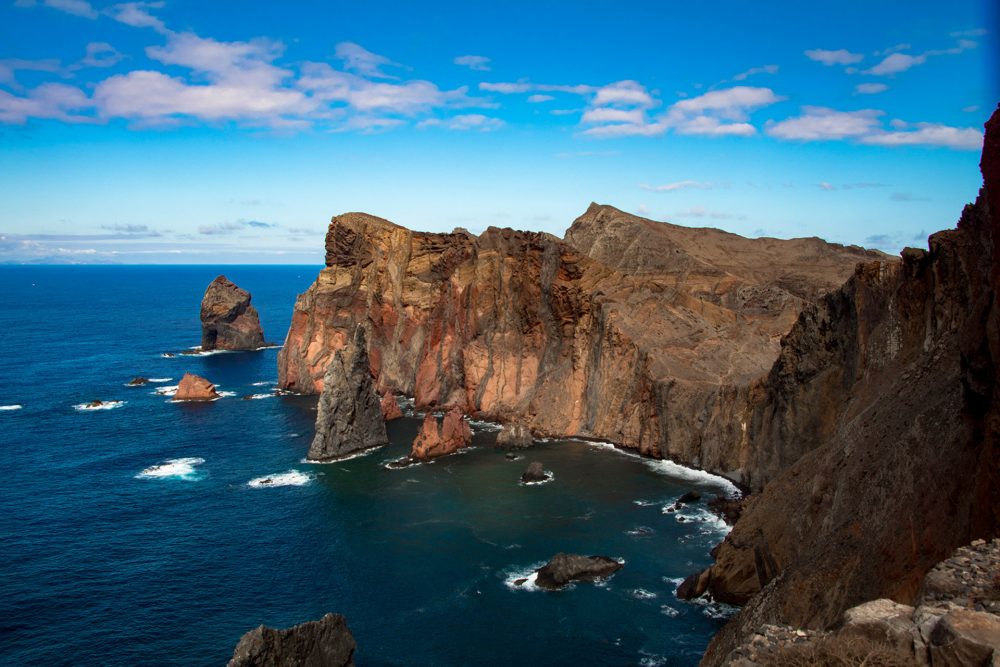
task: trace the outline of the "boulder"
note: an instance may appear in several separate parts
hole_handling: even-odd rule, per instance
[[[513,449],[530,447],[533,443],[532,435],[530,430],[527,426],[522,424],[513,423],[511,424],[505,424],[497,435],[496,446],[500,447]]]
[[[562,553],[558,553],[545,565],[537,570],[536,586],[550,590],[558,589],[573,581],[595,581],[609,577],[622,568],[623,564],[612,558],[605,556],[587,556]]]
[[[689,575],[681,584],[676,591],[677,599],[688,600],[700,597],[707,591],[710,579],[710,571],[707,567],[706,569]]]
[[[530,463],[528,467],[521,477],[521,481],[524,483],[540,482],[545,481],[548,477],[541,462],[534,461]]]
[[[420,431],[414,441],[410,455],[412,459],[421,460],[426,460],[453,453],[471,444],[471,430],[458,409],[452,409],[444,417],[440,424],[435,416],[430,413],[426,415]]]
[[[149,379],[144,377],[136,377],[129,382],[128,381],[128,386],[131,387],[142,386],[148,383]]]
[[[392,393],[388,392],[383,395],[381,400],[380,407],[384,421],[389,421],[400,418],[403,416],[402,412],[397,401]]]
[[[959,667],[973,665],[993,665],[1000,664],[1000,618],[993,614],[965,609],[955,609],[943,615],[931,631],[929,651],[932,665],[936,667]]]
[[[335,354],[324,377],[324,387],[318,403],[315,435],[308,452],[308,458],[312,460],[334,460],[364,450],[388,444],[388,440],[379,397],[374,388],[367,350],[365,329],[358,325],[350,343]]]
[[[202,350],[256,350],[266,344],[257,311],[251,304],[251,295],[230,281],[221,274],[207,288],[202,301],[200,313],[202,332]]]
[[[216,385],[201,376],[186,372],[179,383],[178,388],[172,399],[174,401],[211,401],[221,397],[216,390]]]
[[[237,645],[227,667],[283,667],[293,665],[300,667],[354,667],[353,659],[356,643],[343,615],[328,613],[318,621],[311,621],[283,630],[276,630],[262,625],[244,634]]]

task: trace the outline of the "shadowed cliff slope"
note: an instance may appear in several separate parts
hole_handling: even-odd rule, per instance
[[[880,596],[911,604],[928,569],[971,539],[995,537],[1000,526],[1000,461],[996,442],[1000,427],[1000,397],[995,390],[1000,352],[1000,228],[1000,109],[989,120],[981,165],[985,183],[975,203],[965,207],[956,229],[936,233],[929,239],[929,251],[907,249],[899,266],[876,262],[859,268],[845,286],[806,309],[783,342],[780,357],[751,400],[751,469],[774,469],[776,477],[749,505],[717,553],[717,562],[709,569],[709,589],[718,599],[750,603],[714,640],[702,664],[716,665],[765,622],[826,629],[837,623],[847,608]]]
[[[413,395],[418,407],[454,406],[489,419],[524,422],[538,435],[575,435],[606,439],[654,457],[666,456],[740,478],[760,476],[745,468],[750,460],[744,435],[751,382],[765,373],[779,353],[779,341],[808,301],[844,282],[858,262],[882,256],[865,250],[828,244],[817,239],[750,240],[715,230],[693,230],[639,218],[595,203],[571,226],[565,242],[546,234],[491,228],[481,235],[416,233],[375,216],[352,212],[333,218],[326,238],[326,268],[296,303],[292,324],[279,359],[279,383],[285,388],[307,393],[318,392],[332,352],[342,347],[356,323],[368,327],[371,364],[379,389]]]

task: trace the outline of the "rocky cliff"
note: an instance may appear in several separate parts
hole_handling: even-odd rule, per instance
[[[564,241],[546,234],[491,228],[481,235],[417,233],[376,217],[355,212],[332,218],[326,241],[326,269],[297,301],[289,333],[279,357],[279,383],[283,388],[306,393],[319,393],[329,359],[359,323],[368,328],[371,364],[380,391],[413,395],[417,409],[452,407],[489,419],[521,423],[537,435],[575,435],[605,439],[654,457],[668,457],[744,479],[758,479],[744,434],[750,414],[746,406],[752,383],[769,369],[779,352],[779,341],[806,304],[843,282],[859,262],[881,255],[813,240],[746,239],[714,230],[693,230],[634,217],[611,207],[593,204],[570,228]]]
[[[1000,531],[1000,460],[996,441],[1000,428],[1000,397],[995,390],[1000,349],[1000,230],[996,212],[1000,206],[1000,110],[989,120],[981,165],[985,183],[975,203],[965,208],[956,228],[931,235],[928,250],[906,249],[899,264],[871,263],[859,268],[844,286],[805,310],[782,342],[781,354],[765,380],[751,391],[748,422],[749,468],[770,482],[749,503],[704,578],[714,597],[748,605],[714,640],[703,664],[718,664],[763,623],[778,623],[822,629],[835,625],[848,607],[879,597],[912,604],[926,571],[956,548],[975,538],[990,538]]]
[[[356,643],[343,615],[328,613],[319,620],[306,622],[284,630],[278,630],[261,625],[245,634],[238,643],[227,667],[284,667],[294,665],[300,667],[353,667]]]
[[[251,304],[251,295],[230,281],[221,274],[207,288],[201,304],[200,315],[202,327],[202,350],[255,350],[265,345],[264,337],[256,309]]]

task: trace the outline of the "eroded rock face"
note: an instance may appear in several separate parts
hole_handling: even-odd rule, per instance
[[[201,345],[203,350],[255,350],[265,345],[264,338],[257,311],[251,304],[251,295],[230,281],[221,274],[207,288],[201,304],[202,341]]]
[[[345,616],[329,613],[320,620],[303,623],[284,630],[276,630],[262,625],[244,634],[237,645],[227,667],[286,667],[292,665],[303,667],[354,667],[353,657],[356,647],[356,643],[346,623]]]
[[[211,401],[220,397],[215,385],[208,380],[200,376],[190,373],[185,373],[178,385],[177,391],[172,398],[173,401]]]
[[[558,553],[545,565],[537,571],[536,585],[543,589],[556,590],[574,581],[595,581],[609,577],[622,568],[623,564],[612,558],[604,556],[585,556],[573,554]]]
[[[982,162],[984,185],[976,202],[963,210],[957,228],[931,235],[928,250],[906,249],[901,264],[871,263],[860,267],[844,286],[805,310],[783,342],[781,354],[765,381],[753,390],[748,428],[750,470],[763,475],[753,486],[773,477],[758,496],[750,499],[730,535],[716,551],[717,560],[708,573],[708,590],[715,598],[748,605],[712,642],[703,664],[713,665],[764,622],[823,629],[835,625],[847,608],[879,596],[908,604],[914,601],[926,572],[956,547],[976,537],[991,537],[1000,531],[1000,393],[995,391],[1000,350],[1000,254],[1000,231],[994,205],[1000,192],[1000,110],[989,120]]]
[[[531,432],[529,428],[522,424],[504,424],[497,436],[496,445],[498,447],[514,449],[526,448],[532,446],[533,440]]]
[[[545,234],[490,228],[478,238],[467,233],[435,234],[414,232],[368,214],[350,213],[332,218],[326,241],[326,267],[311,288],[298,298],[285,345],[279,356],[279,385],[285,389],[318,394],[327,362],[358,323],[371,323],[370,353],[378,389],[413,396],[419,410],[453,406],[487,420],[522,423],[538,436],[583,436],[609,440],[653,457],[668,457],[740,478],[758,473],[745,470],[750,460],[744,435],[750,384],[769,369],[779,351],[778,342],[807,302],[846,279],[857,262],[880,255],[813,240],[746,239],[714,230],[692,230],[636,217],[596,203],[574,222],[563,241]]]
[[[308,459],[317,461],[337,459],[368,449],[388,444],[381,402],[373,386],[364,328],[358,325],[350,343],[343,349],[336,352],[325,374],[323,391],[320,396],[317,411],[315,435],[308,452]]]
[[[380,406],[384,421],[389,421],[403,417],[403,414],[396,399],[392,394],[387,392],[381,399]]]
[[[425,417],[422,427],[413,444],[410,457],[416,460],[428,460],[453,453],[471,444],[471,430],[468,424],[463,418],[461,411],[452,408],[444,417],[441,422],[432,414],[428,413]]]

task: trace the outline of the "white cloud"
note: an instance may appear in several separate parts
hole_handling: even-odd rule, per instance
[[[467,67],[472,70],[479,71],[490,71],[489,63],[492,62],[490,58],[478,55],[465,55],[454,58],[453,62],[457,65]]]
[[[777,122],[769,122],[766,131],[768,135],[781,139],[805,141],[830,140],[864,136],[875,132],[879,127],[878,119],[884,112],[869,109],[847,112],[821,107],[805,106],[801,116]]]
[[[75,87],[57,83],[47,83],[34,88],[24,97],[16,96],[0,89],[0,123],[23,124],[30,118],[54,119],[72,123],[94,122],[89,116],[71,113],[91,108],[92,104],[84,92]]]
[[[714,184],[710,182],[703,182],[691,180],[686,180],[655,186],[644,184],[640,186],[643,190],[655,192],[672,192],[687,189],[710,189],[714,187]]]
[[[654,107],[654,101],[644,86],[635,81],[629,80],[624,80],[599,88],[592,102],[595,107],[610,105],[634,106],[644,108]]]
[[[722,136],[750,136],[756,133],[756,128],[747,122],[725,123],[714,117],[701,115],[686,119],[675,126],[675,130],[678,134],[687,135]]]
[[[607,107],[600,107],[598,108],[591,108],[584,112],[580,122],[597,124],[600,123],[631,123],[636,124],[643,123],[645,119],[645,112],[641,109],[630,109],[630,110]]]
[[[380,71],[383,66],[400,66],[384,56],[376,54],[353,42],[339,42],[335,48],[335,56],[344,62],[345,69],[353,71],[363,76],[374,78],[397,78]]]
[[[671,111],[682,114],[698,113],[707,111],[714,113],[731,120],[745,120],[748,111],[761,107],[773,104],[783,99],[775,94],[770,88],[763,88],[743,86],[737,86],[729,89],[712,91],[696,97],[679,101],[671,107]]]
[[[807,57],[828,66],[837,65],[851,65],[859,62],[865,57],[861,54],[853,53],[845,49],[830,50],[820,49],[814,49],[803,52]]]
[[[94,9],[90,3],[85,0],[43,0],[43,5],[73,15],[91,19],[97,18],[98,12]],[[16,0],[14,4],[19,7],[32,7],[38,4],[35,0]]]
[[[163,7],[164,2],[128,2],[114,5],[107,10],[108,15],[115,20],[132,27],[143,28],[150,28],[161,33],[166,33],[167,29],[162,21],[150,13],[148,9],[158,9]]]
[[[536,84],[525,81],[517,82],[499,82],[495,83],[485,82],[479,84],[480,90],[504,94],[521,94],[531,92],[541,92],[545,93],[552,92],[579,95],[588,95],[594,93],[597,88],[587,85],[566,85]]]
[[[427,119],[417,124],[417,128],[438,127],[453,130],[467,130],[490,131],[503,127],[504,123],[502,120],[490,117],[480,114],[465,114],[463,115],[458,115],[445,119]]]
[[[864,74],[879,75],[890,75],[905,71],[926,61],[926,55],[919,55],[915,56],[897,52],[888,56],[875,66],[865,71]]]
[[[933,123],[915,123],[915,129],[907,131],[885,132],[872,135],[861,139],[862,143],[886,146],[905,146],[912,145],[939,146],[962,150],[978,150],[982,148],[983,142],[983,134],[976,128],[959,128]]]
[[[888,86],[882,83],[864,83],[856,85],[855,90],[856,94],[875,94],[883,92],[887,90]]]
[[[984,28],[977,28],[968,30],[951,32],[949,35],[955,38],[984,36],[989,32]]]
[[[979,106],[977,105],[971,105],[962,108],[962,111],[967,113],[971,113],[975,112],[979,110]]]
[[[101,68],[113,66],[122,60],[123,56],[112,46],[105,42],[92,42],[87,44],[85,57],[80,61],[80,65],[88,67],[94,67]]]
[[[836,190],[836,187],[830,183],[825,181],[818,184],[818,187],[822,190],[827,191],[831,191]]]
[[[540,103],[546,102],[555,99],[552,95],[538,94],[533,94],[527,98],[527,102],[535,104]]]
[[[752,76],[759,74],[776,74],[779,70],[779,66],[774,64],[751,68],[743,72],[737,74],[732,77],[732,81],[742,81]]]
[[[17,90],[23,89],[16,79],[16,72],[22,70],[44,72],[66,76],[66,70],[62,66],[59,60],[55,59],[34,60],[18,59],[2,59],[0,63],[0,84],[7,85]]]

